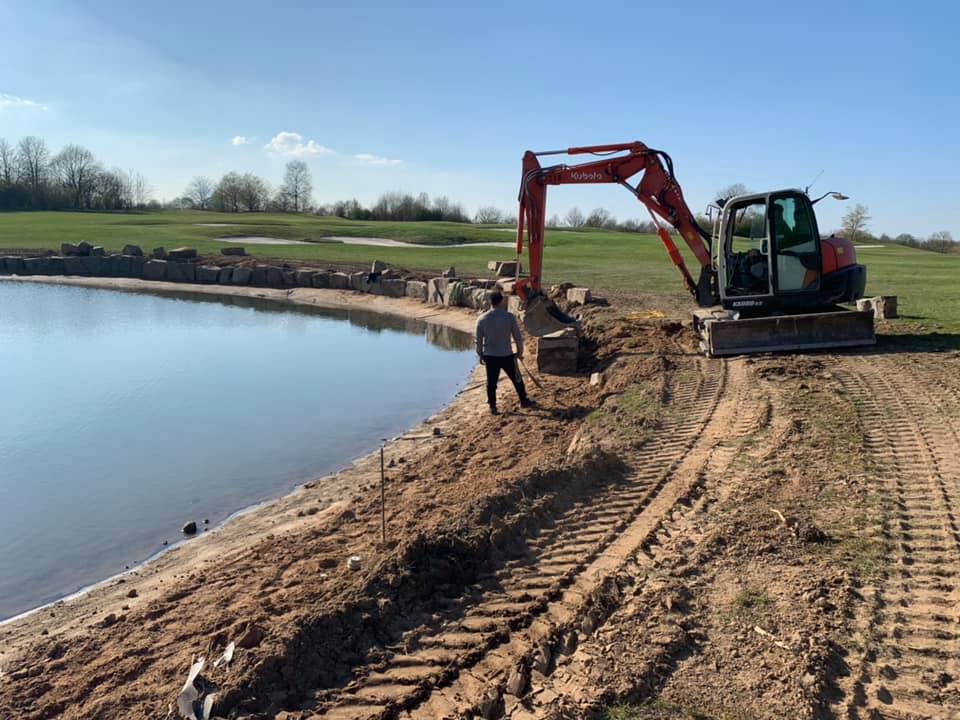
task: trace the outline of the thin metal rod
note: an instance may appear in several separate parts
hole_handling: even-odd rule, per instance
[[[382,444],[380,454],[381,488],[380,486],[381,496],[381,509],[382,543],[386,545],[386,531],[385,508],[385,476],[384,453],[384,446]]]

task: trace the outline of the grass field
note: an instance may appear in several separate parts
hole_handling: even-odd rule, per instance
[[[228,214],[188,211],[122,213],[33,212],[0,213],[0,249],[58,249],[61,242],[87,241],[117,251],[126,243],[138,244],[148,251],[155,247],[195,246],[201,253],[218,253],[225,245],[214,238],[229,236],[260,236],[317,241],[307,245],[245,245],[249,255],[324,262],[369,262],[375,257],[391,264],[417,270],[438,270],[452,265],[466,274],[484,274],[489,259],[510,259],[514,250],[500,247],[443,247],[456,243],[512,241],[514,235],[503,226],[480,226],[438,222],[373,222],[283,214]],[[631,290],[672,296],[673,301],[683,293],[680,280],[656,236],[587,229],[546,231],[545,280],[551,282],[569,281],[597,288]],[[960,258],[893,245],[859,250],[859,260],[868,267],[868,294],[899,295],[902,318],[895,326],[929,332],[960,333]],[[430,248],[363,247],[323,241],[324,237],[340,236],[385,238],[434,245]],[[225,227],[208,227],[200,223],[225,223]]]

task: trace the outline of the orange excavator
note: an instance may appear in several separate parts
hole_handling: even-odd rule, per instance
[[[703,229],[687,205],[668,154],[639,142],[569,148],[524,154],[519,200],[517,255],[523,254],[525,235],[529,259],[529,275],[516,279],[515,292],[521,297],[523,321],[529,333],[540,337],[576,324],[544,296],[542,276],[547,187],[551,185],[614,183],[624,186],[647,208],[661,242],[699,308],[694,314],[693,326],[707,355],[718,355],[864,345],[875,343],[872,313],[844,309],[839,304],[853,303],[864,295],[867,268],[857,263],[855,245],[841,237],[820,238],[813,206],[828,195],[841,200],[848,198],[832,191],[812,200],[806,192],[794,189],[742,195],[716,201],[707,211],[713,225],[710,233]],[[599,156],[598,160],[574,165],[560,164],[542,168],[538,158],[557,154]],[[696,279],[665,225],[675,228],[700,267]],[[642,172],[639,182],[633,186],[629,179]]]

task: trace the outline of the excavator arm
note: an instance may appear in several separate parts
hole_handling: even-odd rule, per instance
[[[661,241],[681,275],[685,286],[701,305],[710,305],[717,302],[711,267],[710,236],[699,226],[687,205],[673,172],[672,159],[664,152],[652,149],[639,142],[581,147],[537,153],[528,150],[523,156],[523,173],[519,196],[517,255],[522,255],[526,228],[529,259],[529,276],[518,280],[517,292],[525,302],[541,292],[544,231],[546,215],[546,193],[548,185],[614,183],[624,186],[646,206],[656,226]],[[701,266],[699,281],[694,280],[677,247],[661,220],[676,228]],[[560,165],[541,167],[538,157],[557,154],[591,154],[605,157],[595,161],[574,165]],[[629,179],[639,173],[644,173],[636,186],[629,184]]]

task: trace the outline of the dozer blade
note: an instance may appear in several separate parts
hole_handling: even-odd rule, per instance
[[[549,299],[541,295],[537,295],[530,298],[522,309],[522,322],[527,332],[532,336],[541,337],[577,325],[577,321],[564,313]]]
[[[873,345],[875,341],[873,312],[839,310],[797,315],[734,319],[724,311],[701,310],[694,313],[694,328],[700,336],[701,349],[709,356],[806,350]]]

